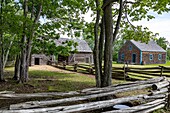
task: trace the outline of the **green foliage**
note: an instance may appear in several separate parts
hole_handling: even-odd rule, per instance
[[[113,58],[113,61],[118,61],[118,53],[120,49],[123,45],[124,44],[124,40],[123,39],[119,39],[115,41],[113,49],[114,49],[113,53],[113,57],[112,55]]]
[[[86,40],[86,41],[92,50],[94,49],[94,34],[93,29],[94,23],[92,22],[90,23],[86,23],[84,28],[83,31],[83,39]]]
[[[151,32],[146,26],[145,28],[141,26],[134,26],[132,22],[137,21],[144,20],[142,19],[147,19],[148,21],[155,18],[154,16],[156,16],[153,14],[156,13],[161,14],[164,12],[166,12],[170,11],[168,7],[168,3],[169,5],[170,3],[168,0],[164,0],[164,2],[163,2],[160,0],[143,0],[139,2],[138,0],[134,0],[133,2],[126,3],[124,8],[123,10],[125,15],[122,16],[121,31],[122,35],[123,33],[123,38],[128,39],[130,39],[139,40],[143,42],[147,42],[151,39],[155,40],[159,35],[160,34],[156,33]]]
[[[32,53],[38,53],[36,54],[41,53],[39,54],[53,55],[57,56],[59,55],[64,56],[68,56],[72,53],[76,53],[77,51],[76,47],[78,46],[78,43],[71,40],[69,41],[63,42],[62,45],[56,45],[55,40],[53,39],[51,39],[47,37],[42,37],[38,39],[35,39],[33,45]]]
[[[168,48],[167,51],[167,60],[170,60],[170,48]]]
[[[164,37],[160,37],[160,38],[156,40],[157,44],[163,48],[165,50],[167,50],[167,47],[169,43]]]

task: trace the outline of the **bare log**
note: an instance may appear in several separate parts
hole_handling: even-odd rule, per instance
[[[10,109],[19,109],[23,108],[21,109],[28,108],[43,107],[49,105],[60,104],[62,103],[73,102],[85,100],[91,99],[99,97],[109,96],[122,92],[141,89],[147,88],[152,86],[152,84],[145,84],[147,85],[142,85],[133,87],[123,88],[125,89],[120,89],[113,91],[104,93],[100,93],[91,95],[84,96],[74,97],[62,99],[55,100],[45,101],[33,101],[24,103],[16,104],[10,106]]]
[[[153,84],[152,88],[153,90],[157,90],[167,86],[169,85],[169,81],[163,81],[161,82],[160,82]]]
[[[71,91],[69,92],[64,93],[60,92],[56,92],[44,93],[40,93],[26,94],[0,94],[0,98],[6,98],[11,99],[11,98],[15,99],[28,98],[43,97],[48,97],[63,96],[68,96],[80,94],[80,93],[75,91]]]
[[[133,87],[139,85],[147,84],[151,84],[159,82],[163,80],[165,80],[165,78],[163,77],[158,77],[160,78],[155,78],[143,81],[139,81],[133,82],[122,84],[118,84],[107,87],[99,88],[95,88],[85,89],[81,91],[81,93],[90,94],[100,93],[105,92],[117,90],[119,89]]]
[[[145,101],[147,99],[160,99],[167,98],[168,94],[169,93],[164,93],[166,94],[153,95],[148,95],[144,97]]]
[[[0,94],[12,94],[16,92],[10,91],[1,91]]]
[[[111,92],[111,90],[113,94],[114,94],[125,91],[131,91],[133,90],[147,88],[152,86],[151,82],[152,83],[158,82],[164,80],[164,77],[158,77],[160,78],[156,78],[145,81],[140,81],[132,83],[128,83],[120,85],[119,84],[107,87],[101,88],[92,88],[83,90],[79,92],[74,91],[63,93],[59,92],[43,93],[26,94],[0,94],[0,98],[7,98],[11,99],[12,98],[16,99],[27,98],[42,97],[46,97],[63,96],[71,96],[81,94],[93,94],[98,93]],[[142,85],[145,84],[147,85]]]
[[[143,98],[147,95],[135,95],[137,96],[133,96],[120,98],[108,100],[100,101],[87,103],[75,105],[65,106],[51,107],[42,109],[41,107],[42,110],[46,109],[44,110],[48,111],[50,111],[52,108],[54,113],[55,112],[60,113],[59,111],[60,109],[62,113],[68,113],[68,112],[70,113],[79,112],[79,113],[88,111],[95,110],[103,108],[106,108],[112,106],[116,104],[127,102],[134,100],[143,100]],[[17,113],[21,111],[19,110],[10,110]],[[41,112],[40,109],[36,108],[36,109],[32,109],[36,111],[37,110],[39,111],[37,112]],[[9,112],[11,111],[9,110],[5,110],[5,112],[6,112],[10,111]],[[31,109],[26,109],[25,112],[28,112],[26,111]],[[1,109],[0,112],[3,112]],[[46,111],[43,111],[43,113],[44,112]]]
[[[157,99],[159,100],[155,100],[151,102],[149,102],[145,104],[140,105],[128,108],[119,110],[116,110],[104,112],[102,113],[129,113],[140,112],[141,113],[141,112],[145,113],[149,113],[147,112],[153,108],[153,107],[157,107],[161,105],[164,105],[165,107],[165,102],[166,104],[165,99]],[[143,112],[144,111],[146,112]]]
[[[162,89],[161,89],[157,91],[151,91],[151,95],[155,95],[159,94],[168,93],[168,88],[164,88]]]
[[[66,103],[71,101],[72,102],[77,101],[72,99],[76,99],[78,97],[72,97],[74,98],[61,99],[57,100],[43,101],[32,101],[23,103],[10,105],[10,108],[11,110],[20,109],[34,108],[41,107],[45,107],[49,105],[56,104]],[[163,99],[164,98],[165,99],[167,95],[163,94],[161,95],[157,95],[153,96],[143,95],[143,99]],[[120,100],[123,98],[119,98]],[[80,101],[80,98],[79,99]]]
[[[161,104],[159,105],[154,107],[146,110],[140,111],[140,113],[149,113],[158,109],[164,108],[165,106],[165,104]]]
[[[18,110],[0,110],[0,113],[45,113],[47,112],[50,113],[48,112],[53,113],[59,113],[57,112],[62,111],[63,107],[56,107],[58,108],[54,107],[50,107],[52,108],[42,108],[32,109]]]

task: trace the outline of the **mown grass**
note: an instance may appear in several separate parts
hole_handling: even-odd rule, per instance
[[[85,88],[95,87],[95,79],[92,77],[91,77],[77,73],[61,73],[53,71],[37,70],[30,70],[29,73],[30,77],[29,75],[30,80],[25,84],[19,84],[11,79],[13,75],[13,68],[6,68],[6,75],[5,77],[8,81],[3,84],[5,85],[0,84],[0,90],[7,90],[14,91],[17,93],[26,93],[45,92],[49,92],[54,91],[63,92],[72,91],[81,90]],[[120,96],[127,96],[135,94],[137,94],[142,91],[135,91],[137,92],[125,92],[121,94],[118,95]],[[126,81],[120,80],[116,80],[114,79],[112,80],[113,84],[118,84],[123,83]],[[161,113],[162,111],[165,112],[167,112],[162,109],[153,113]],[[145,93],[144,92],[144,91],[141,92]]]
[[[132,65],[130,64],[127,66],[132,67],[151,67],[164,66],[170,66],[170,61],[167,61],[166,64],[153,64],[139,65]],[[123,67],[124,65],[125,64],[121,64],[114,62],[112,64],[113,67]]]
[[[5,77],[7,81],[6,83],[2,84],[0,84],[0,91],[7,90],[16,91],[14,92],[21,93],[26,93],[45,92],[53,92],[51,91],[64,92],[73,91],[85,89],[86,88],[95,87],[95,79],[92,75],[88,76],[88,74],[74,73],[72,72],[68,73],[63,73],[54,71],[44,70],[30,70],[29,73],[29,80],[27,83],[23,84],[18,84],[16,81],[12,80],[13,75],[14,71],[13,72],[14,68],[12,67],[8,68],[6,68]],[[115,84],[123,83],[126,81],[121,80],[117,80],[113,79],[112,81],[114,85]]]

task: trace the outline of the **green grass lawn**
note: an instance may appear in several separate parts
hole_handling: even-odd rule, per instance
[[[56,91],[59,92],[63,92],[72,91],[81,90],[85,88],[95,87],[95,81],[94,77],[90,77],[86,75],[77,73],[69,72],[71,73],[63,73],[54,71],[40,70],[30,70],[29,73],[29,79],[30,79],[27,83],[23,84],[19,84],[13,80],[11,79],[13,75],[13,68],[6,68],[5,77],[8,81],[3,83],[0,83],[0,91],[8,90],[9,91],[14,91],[17,93],[28,93],[47,92],[52,92]],[[113,84],[125,83],[124,82],[126,81],[116,80],[114,79],[112,80]],[[125,96],[125,94],[130,95],[132,95],[132,93],[123,93],[123,96]],[[159,112],[154,112],[157,113],[161,113]],[[140,92],[136,92],[137,94]],[[134,91],[133,94],[135,94]],[[163,110],[162,108],[161,110]]]
[[[14,71],[13,73],[14,68],[10,67],[11,68],[6,68],[5,77],[7,81],[8,82],[2,83],[0,85],[0,91],[7,90],[14,91],[17,93],[26,93],[45,92],[54,92],[52,91],[63,92],[72,91],[81,90],[86,88],[95,87],[95,78],[93,77],[89,77],[88,74],[74,73],[72,72],[68,73],[63,73],[54,71],[40,70],[30,70],[29,73],[29,80],[27,83],[23,84],[18,84],[16,81],[12,80],[13,75]],[[116,84],[125,82],[126,81],[118,80],[114,80],[113,78],[113,84]]]
[[[167,61],[166,64],[153,64],[139,65],[133,65],[129,64],[128,66],[133,67],[151,67],[155,66],[153,67],[160,66],[170,66],[170,61]],[[121,64],[114,62],[112,64],[113,67],[123,67],[124,65],[125,64]]]

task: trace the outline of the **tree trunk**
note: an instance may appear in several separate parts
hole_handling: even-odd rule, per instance
[[[4,59],[3,70],[5,68],[6,64],[7,60],[8,62],[8,57],[11,46],[12,46],[15,35],[11,38],[13,39],[11,40],[7,49],[6,52]]]
[[[31,37],[28,38],[27,49],[27,53],[26,57],[27,55],[26,60],[26,73],[25,77],[26,81],[29,79],[29,77],[28,79],[29,73],[28,74],[29,70],[29,67],[30,59],[32,44],[31,46],[32,41]]]
[[[1,55],[0,55],[0,81],[4,81],[4,70],[3,70],[3,53],[1,49],[1,52],[0,51]],[[2,48],[1,48],[2,49]]]
[[[0,38],[0,81],[4,81],[4,71],[3,67],[4,61],[3,63],[4,59],[4,54],[3,41],[3,35],[1,31]]]
[[[120,0],[119,3],[120,5],[119,10],[119,14],[117,20],[115,29],[113,35],[113,44],[116,38],[118,33],[121,20],[122,16],[123,8],[123,0]]]
[[[101,75],[100,73],[101,77],[101,83],[103,83],[104,75],[102,71],[103,71],[102,68],[103,70],[102,66],[103,54],[104,41],[105,35],[105,28],[104,21],[104,17],[102,17],[100,27],[101,32],[100,33],[99,46],[99,65],[100,71]]]
[[[4,59],[4,54],[3,41],[3,32],[1,28],[0,30],[0,81],[4,81],[4,72],[3,67],[4,61],[3,63]],[[1,5],[0,10],[0,25],[1,27],[3,23],[3,19],[2,15],[3,11],[2,11],[4,0],[1,0],[0,4],[1,2],[0,7]]]
[[[105,42],[104,57],[104,76],[103,81],[101,85],[103,87],[111,85],[112,77],[112,55],[113,39],[113,27],[112,12],[112,5],[111,3],[107,5],[104,9],[104,14],[105,30]],[[104,0],[104,4],[106,1],[108,0]]]
[[[95,71],[96,72],[95,75],[96,83],[96,87],[101,87],[101,77],[100,79],[101,75],[101,71],[99,70],[101,70],[99,62],[99,35],[98,37],[99,31],[99,27],[100,13],[100,9],[98,9],[99,5],[100,5],[99,0],[95,0],[96,4],[96,11],[97,9],[96,13],[97,11],[96,19],[95,28],[94,26],[95,41],[94,53],[94,57]]]
[[[19,80],[20,70],[20,62],[21,64],[20,59],[20,55],[18,54],[16,58],[15,67],[14,78],[13,76],[14,80]]]
[[[26,39],[27,41],[27,34],[26,36],[27,32],[27,25],[25,24],[27,24],[26,20],[27,18],[28,8],[27,4],[28,0],[24,0],[24,6],[23,4],[24,10],[24,15],[25,19],[23,23],[23,36],[21,42],[23,45],[21,47],[21,58],[20,73],[20,82],[22,82],[22,83],[26,81],[26,76],[25,78],[26,74],[26,67],[27,59],[26,61],[27,55],[27,48],[26,50],[27,45],[25,44],[27,44]]]
[[[29,70],[29,66],[31,57],[32,44],[32,40],[34,36],[35,32],[35,23],[36,25],[40,17],[42,9],[42,5],[40,2],[39,7],[36,14],[35,16],[33,11],[32,10],[31,18],[31,20],[34,14],[35,18],[33,22],[33,24],[30,30],[30,34],[29,37],[26,38],[28,38],[27,43],[27,47],[26,48],[27,52],[26,57],[26,71],[25,80],[27,81],[29,78],[29,72],[28,74]]]
[[[21,60],[20,71],[20,82],[24,83],[25,82],[26,68],[26,54],[27,56],[25,45],[26,47],[26,35],[24,35],[22,39],[22,43],[24,43],[24,45],[22,45],[21,55],[21,59],[19,60]]]

